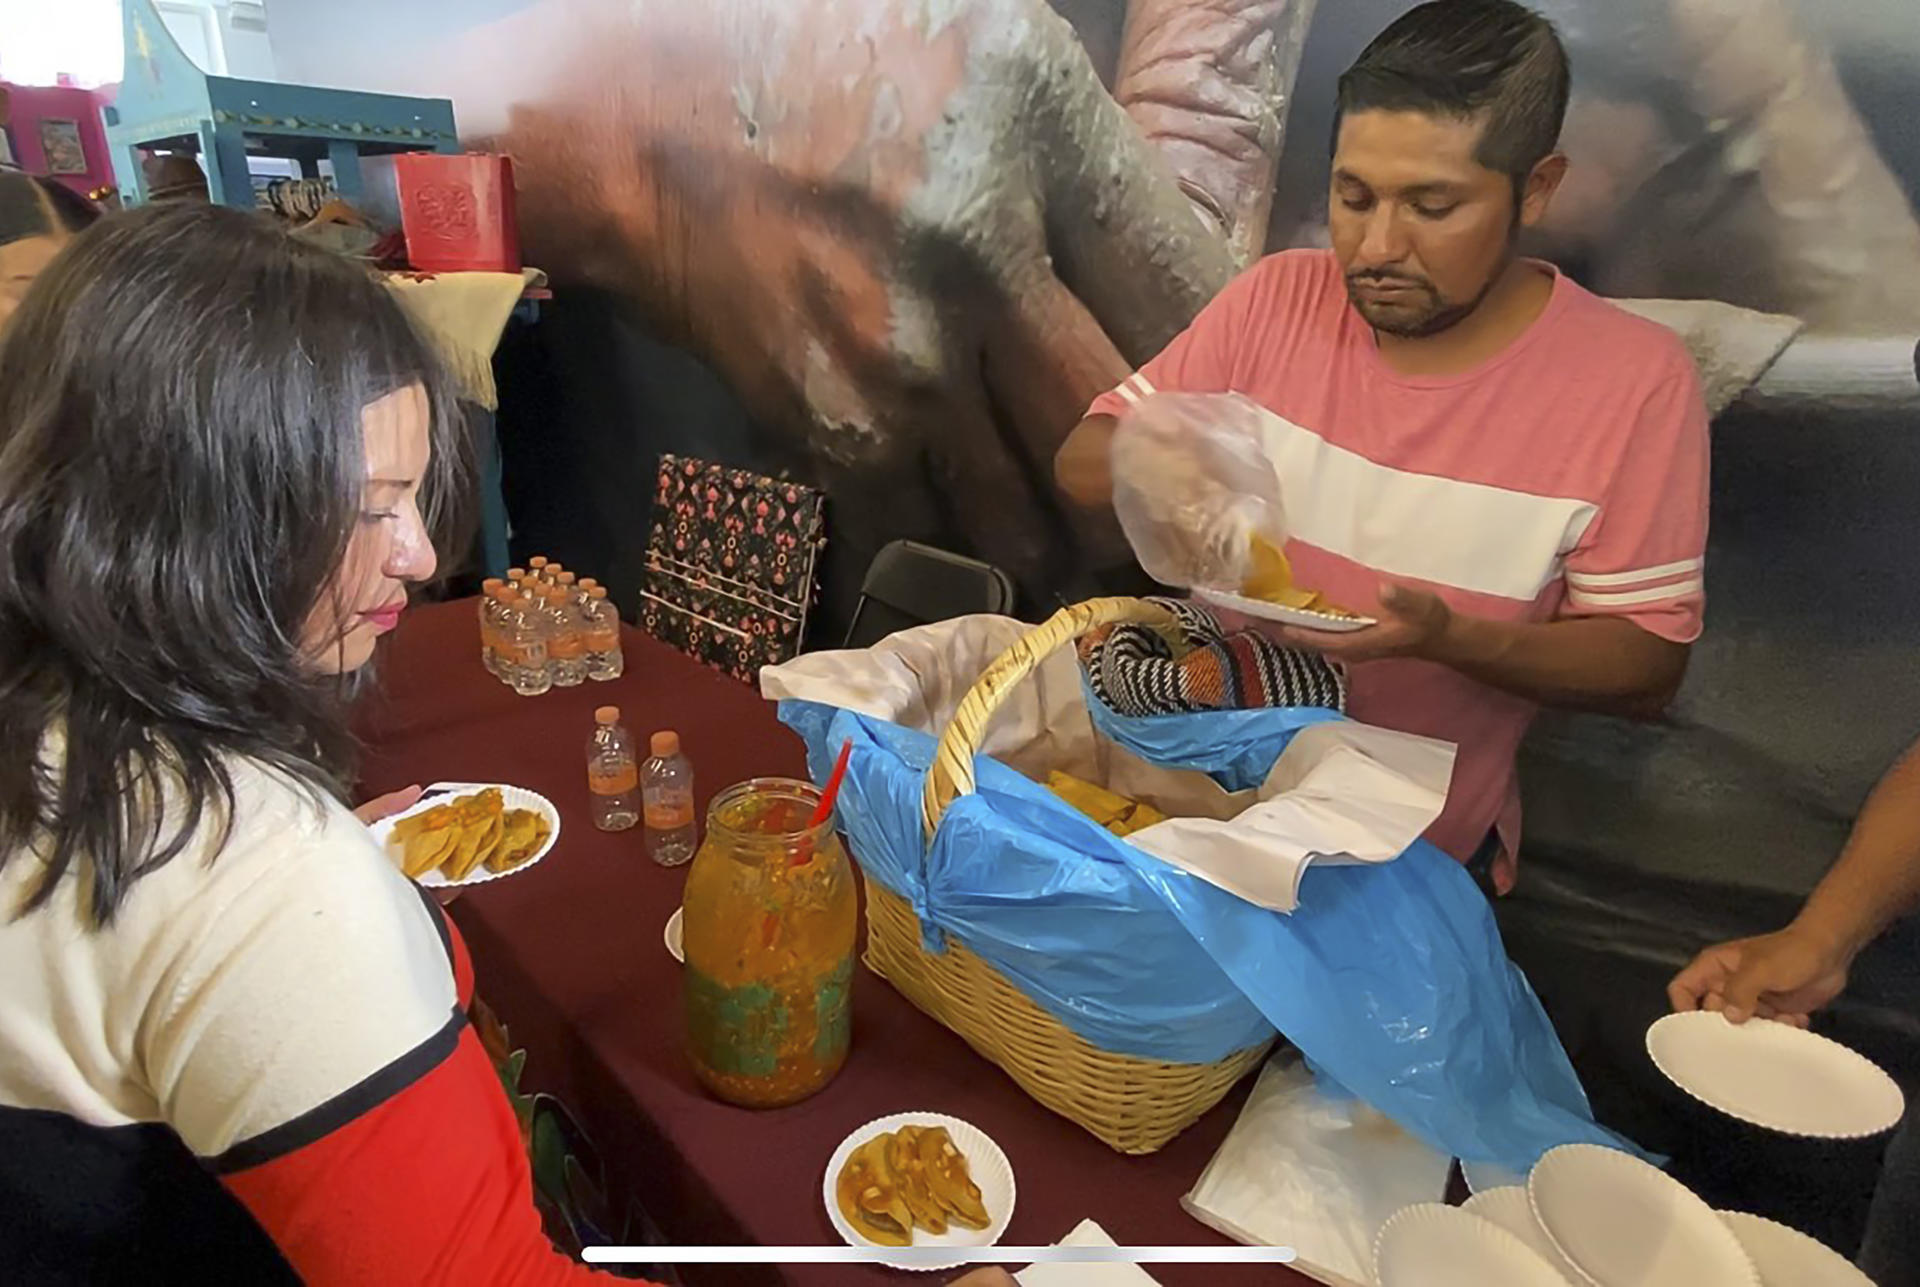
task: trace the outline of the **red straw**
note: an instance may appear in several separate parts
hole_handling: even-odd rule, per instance
[[[810,828],[816,827],[827,820],[832,814],[835,802],[849,763],[852,750],[852,742],[850,738],[844,742],[823,793],[822,798],[809,823]]]
[[[849,738],[844,742],[823,792],[821,800],[808,824],[810,830],[819,826],[831,818],[836,800],[848,766],[853,746]],[[803,865],[811,858],[811,845],[804,844],[797,847],[790,865],[796,867]]]

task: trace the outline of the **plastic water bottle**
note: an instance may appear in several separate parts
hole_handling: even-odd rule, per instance
[[[559,586],[549,586],[542,597],[550,628],[548,651],[552,683],[559,687],[577,686],[585,680],[587,672],[584,624],[565,589]]]
[[[500,673],[500,655],[501,649],[499,635],[501,599],[505,582],[498,578],[488,578],[483,584],[478,606],[478,620],[482,662],[488,673],[498,677]]]
[[[621,721],[618,707],[609,705],[596,708],[595,716],[596,725],[587,747],[587,770],[594,826],[604,831],[620,831],[632,828],[640,819],[641,811],[638,768],[631,740]]]
[[[591,680],[602,681],[619,678],[623,673],[624,665],[620,631],[620,619],[604,588],[596,585],[588,588],[584,618],[587,675]]]
[[[542,587],[546,583],[549,560],[546,556],[535,556],[529,559],[528,568],[528,578],[536,584],[532,588]]]
[[[507,629],[511,644],[507,678],[516,693],[525,696],[537,696],[550,690],[552,681],[548,652],[549,628],[543,605],[529,592],[523,592],[512,608]]]
[[[678,734],[671,730],[655,733],[651,740],[652,757],[643,765],[641,776],[649,854],[657,864],[669,867],[683,865],[693,858],[697,845],[693,766],[682,753]]]

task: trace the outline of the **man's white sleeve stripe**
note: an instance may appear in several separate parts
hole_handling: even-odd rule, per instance
[[[1144,374],[1144,372],[1136,372],[1131,378],[1131,382],[1136,384],[1139,392],[1144,396],[1156,394],[1157,390]]]
[[[1115,392],[1127,402],[1130,407],[1138,405],[1140,398],[1131,386],[1131,379],[1116,388]]]
[[[1636,585],[1660,579],[1701,572],[1704,567],[1704,557],[1690,559],[1644,569],[1604,574],[1585,574],[1569,572],[1566,577],[1570,585],[1586,589],[1598,589]]]
[[[1681,582],[1635,591],[1600,593],[1592,593],[1569,587],[1568,600],[1576,606],[1599,609],[1613,609],[1682,598],[1704,592],[1703,578],[1694,577]]]

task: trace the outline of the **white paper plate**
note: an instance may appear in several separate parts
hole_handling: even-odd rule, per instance
[[[1479,1190],[1463,1204],[1461,1209],[1490,1221],[1512,1234],[1549,1264],[1568,1283],[1580,1283],[1582,1278],[1577,1268],[1565,1260],[1534,1216],[1524,1185],[1510,1185]]]
[[[855,1130],[840,1145],[828,1163],[823,1180],[823,1203],[835,1230],[852,1247],[878,1246],[855,1231],[839,1211],[835,1193],[837,1177],[854,1151],[873,1137],[907,1126],[943,1126],[967,1160],[973,1182],[980,1188],[984,1205],[992,1221],[987,1229],[975,1231],[951,1225],[947,1233],[936,1237],[919,1228],[913,1234],[915,1248],[943,1247],[964,1248],[995,1245],[1005,1232],[1015,1206],[1016,1188],[1012,1169],[1003,1151],[991,1138],[971,1124],[951,1116],[932,1112],[906,1112],[875,1120]],[[952,1259],[896,1265],[915,1270],[949,1269],[965,1263],[964,1253],[956,1253]]]
[[[1570,1144],[1548,1151],[1532,1171],[1527,1188],[1535,1219],[1564,1258],[1596,1287],[1760,1287],[1757,1273],[1733,1233],[1712,1209],[1683,1185],[1655,1167],[1623,1152],[1591,1144]]]
[[[1649,1054],[1661,1072],[1692,1096],[1730,1116],[1764,1128],[1799,1136],[1832,1139],[1866,1138],[1892,1129],[1904,1114],[1904,1096],[1895,1082],[1869,1060],[1837,1042],[1789,1024],[1757,1019],[1735,1025],[1716,1012],[1694,1011],[1667,1015],[1650,1026],[1645,1040]]]
[[[373,824],[369,830],[384,852],[392,829],[402,819],[493,786],[501,791],[505,810],[530,809],[544,814],[550,829],[546,842],[529,858],[505,872],[493,872],[481,864],[460,881],[447,880],[438,870],[428,872],[416,882],[424,888],[469,887],[507,876],[520,874],[538,863],[553,847],[561,831],[560,813],[550,800],[536,792],[505,784],[439,782],[427,788],[429,794],[409,809]]]
[[[1733,1231],[1756,1268],[1764,1287],[1873,1287],[1870,1278],[1843,1257],[1811,1237],[1773,1221],[1751,1214],[1721,1211],[1721,1217]]]
[[[1475,1163],[1462,1161],[1461,1166],[1462,1174],[1470,1194],[1478,1194],[1494,1188],[1512,1187],[1524,1190],[1526,1183],[1526,1177],[1493,1163]]]
[[[1229,591],[1210,589],[1195,589],[1195,597],[1215,606],[1245,615],[1306,629],[1334,633],[1349,633],[1377,624],[1377,618],[1347,617],[1292,608],[1267,601],[1249,598]]]
[[[684,964],[684,907],[676,909],[666,924],[663,933],[666,950],[678,962]]]
[[[1374,1244],[1374,1274],[1379,1287],[1566,1287],[1563,1276],[1513,1234],[1476,1214],[1436,1203],[1422,1203],[1402,1209],[1383,1225]]]

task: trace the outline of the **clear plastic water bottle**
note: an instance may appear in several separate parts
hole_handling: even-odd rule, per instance
[[[588,588],[584,618],[587,675],[591,680],[604,681],[620,678],[624,668],[619,616],[603,587],[596,585]]]
[[[483,584],[478,606],[478,620],[482,662],[488,673],[497,677],[500,673],[500,652],[499,625],[501,596],[505,583],[501,578],[488,578]]]
[[[523,592],[513,607],[506,630],[511,642],[511,661],[508,667],[508,681],[518,695],[533,696],[547,692],[553,686],[548,656],[549,628],[544,607],[531,592]]]
[[[587,747],[587,770],[594,825],[605,832],[630,829],[641,820],[641,804],[638,767],[630,736],[620,722],[620,710],[609,705],[596,708],[595,716],[596,725]]]
[[[559,586],[549,586],[541,596],[549,625],[548,657],[553,685],[560,687],[578,686],[585,680],[587,673],[584,623],[565,589]]]
[[[682,754],[679,735],[671,730],[655,733],[650,741],[652,756],[641,769],[641,780],[647,830],[646,840],[649,854],[657,864],[670,867],[682,865],[691,860],[697,847],[697,825],[694,795],[694,773],[690,761]]]
[[[538,588],[546,583],[549,560],[546,556],[535,556],[529,559],[528,568],[528,577],[534,584],[531,588]]]

